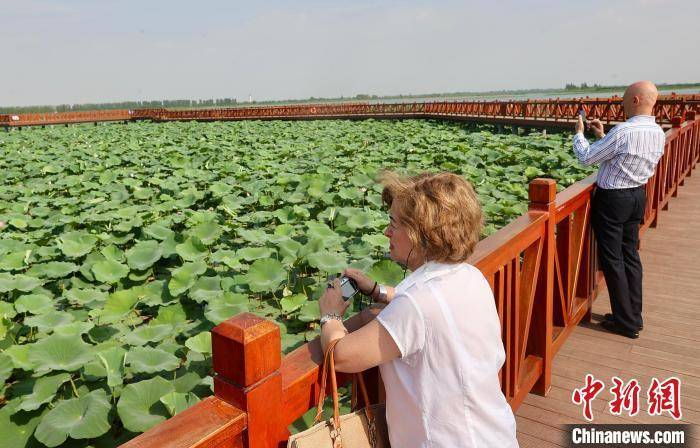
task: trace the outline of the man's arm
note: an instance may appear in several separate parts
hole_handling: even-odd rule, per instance
[[[584,136],[581,128],[577,127],[577,132],[573,139],[573,145],[574,151],[577,157],[582,164],[587,165],[595,164],[611,158],[616,154],[618,147],[618,142],[620,133],[618,127],[613,128],[610,133],[606,135],[602,134],[602,124],[600,132],[595,132],[599,135],[603,135],[603,138],[591,145]]]

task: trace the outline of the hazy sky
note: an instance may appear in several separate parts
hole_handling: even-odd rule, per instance
[[[360,93],[375,94],[421,93],[563,86],[566,82],[620,84],[646,78],[658,82],[700,81],[700,1],[675,0],[485,1],[364,1],[341,2],[304,0],[294,1],[66,0],[0,0],[0,105],[20,105],[97,102],[126,100],[236,98],[271,99],[348,96]]]

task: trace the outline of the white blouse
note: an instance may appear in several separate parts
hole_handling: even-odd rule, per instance
[[[444,264],[429,262],[419,268],[397,286],[394,298],[378,315],[377,319],[393,338],[401,353],[401,358],[379,366],[386,390],[386,413],[391,445],[395,447],[498,447],[502,448],[517,447],[515,419],[499,385],[498,373],[505,360],[500,324],[492,291],[482,273],[470,264]]]

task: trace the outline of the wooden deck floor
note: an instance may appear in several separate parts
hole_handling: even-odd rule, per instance
[[[700,173],[695,169],[695,176],[686,179],[676,198],[671,199],[668,210],[661,213],[658,227],[648,230],[643,237],[641,254],[644,270],[644,329],[636,341],[607,332],[598,325],[604,314],[611,311],[606,290],[600,294],[593,307],[593,323],[579,326],[564,344],[553,363],[552,389],[546,398],[530,394],[516,412],[519,446],[542,448],[564,446],[565,433],[562,424],[585,423],[580,406],[573,404],[571,398],[573,389],[582,387],[587,372],[604,382],[606,387],[593,402],[594,423],[675,423],[667,412],[660,416],[648,416],[646,395],[651,379],[655,377],[662,381],[674,376],[681,380],[681,393],[682,423],[694,424],[694,436],[690,446],[700,446],[700,312]],[[613,375],[627,381],[636,378],[641,386],[639,414],[633,418],[613,416],[608,410]]]

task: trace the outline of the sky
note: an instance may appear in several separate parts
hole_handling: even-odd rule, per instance
[[[231,98],[263,100],[350,96],[361,94],[382,95],[534,88],[563,87],[567,82],[623,85],[641,79],[670,83],[700,81],[700,34],[696,25],[700,15],[700,1],[674,0],[566,0],[412,1],[283,1],[187,0],[0,0],[0,105],[13,106],[142,100]]]

